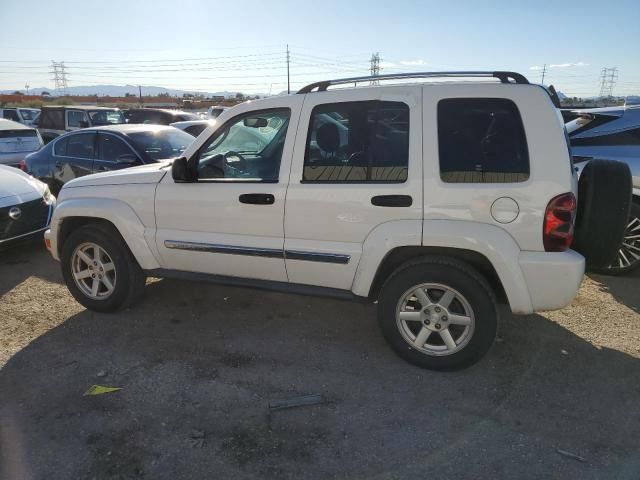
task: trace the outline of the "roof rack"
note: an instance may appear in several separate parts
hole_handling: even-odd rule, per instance
[[[517,84],[529,84],[529,80],[521,74],[515,72],[503,71],[443,71],[439,72],[426,72],[406,73],[386,74],[374,76],[364,76],[322,81],[313,83],[304,87],[296,93],[303,94],[309,93],[316,89],[319,91],[326,91],[329,86],[369,81],[389,80],[419,78],[433,78],[456,77],[479,78],[497,78],[503,83],[512,83],[511,80]]]

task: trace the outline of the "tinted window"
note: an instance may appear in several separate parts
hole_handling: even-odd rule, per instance
[[[133,110],[128,112],[128,123],[137,124],[160,124],[167,125],[175,121],[172,115],[165,112],[150,110]]]
[[[69,157],[89,159],[93,159],[94,153],[94,134],[79,134],[77,135],[71,135],[67,137],[66,156]]]
[[[132,155],[133,153],[131,149],[120,139],[113,135],[105,134],[99,134],[98,137],[99,159],[106,161],[116,162],[121,155]]]
[[[236,117],[219,129],[216,133],[202,149],[199,157],[198,170],[198,177],[202,179],[233,178],[237,179],[269,181],[274,182],[278,180],[280,163],[289,122],[290,113],[289,109],[254,112]]]
[[[526,181],[529,177],[529,159],[524,129],[518,109],[512,101],[505,99],[475,99],[462,98],[441,100],[438,104],[438,128],[440,171],[441,179],[446,182],[457,183],[506,183]]]
[[[82,125],[82,122],[87,122],[85,112],[79,111],[67,111],[67,122],[69,127],[77,127],[88,126],[86,125]]]
[[[117,124],[121,124],[125,123],[125,118],[121,111],[117,110],[99,110],[95,111],[90,111],[89,116],[91,120],[92,125],[95,126]]]
[[[65,129],[64,112],[62,109],[43,109],[40,114],[39,125],[40,128],[49,129],[58,129],[63,130]]]
[[[640,129],[633,129],[615,133],[585,138],[572,138],[570,143],[574,146],[607,146],[630,145],[640,145]]]
[[[363,182],[404,182],[407,178],[409,139],[409,108],[405,103],[378,101],[365,101],[328,104],[317,106],[312,111],[305,155],[303,181],[336,182],[346,181]]]
[[[55,142],[54,147],[54,154],[57,155],[62,156],[66,156],[68,137],[65,137]]]
[[[186,128],[185,129],[186,132],[196,137],[209,125],[201,124],[203,125],[193,125]]]
[[[194,141],[194,137],[183,131],[172,127],[167,129],[128,133],[128,137],[137,148],[139,152],[142,151],[149,157],[155,160],[168,159],[177,157]]]
[[[5,109],[3,112],[3,118],[19,122],[20,120],[19,116],[15,110],[9,110]]]

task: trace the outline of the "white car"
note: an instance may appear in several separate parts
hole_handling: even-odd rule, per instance
[[[0,249],[16,242],[42,235],[42,232],[48,228],[56,201],[55,197],[51,194],[47,185],[37,180],[18,169],[6,166],[0,164]]]
[[[498,319],[497,302],[507,303],[515,315],[564,308],[574,299],[583,278],[586,258],[571,249],[576,212],[585,224],[623,234],[625,218],[614,211],[604,218],[592,218],[577,207],[578,178],[572,167],[562,120],[545,90],[513,72],[425,73],[376,76],[378,81],[445,76],[486,77],[487,81],[407,84],[330,89],[334,86],[372,81],[370,77],[320,82],[304,88],[294,95],[273,97],[237,106],[223,114],[175,161],[78,178],[64,185],[45,242],[60,266],[69,290],[80,303],[95,311],[112,312],[131,304],[143,291],[146,276],[188,278],[292,292],[377,302],[379,322],[384,336],[400,357],[425,368],[448,370],[466,367],[482,357],[494,341]],[[588,193],[596,192],[603,203],[617,202],[630,173],[596,161],[598,175],[582,175]],[[602,234],[596,249],[588,243],[582,247],[590,263],[606,261],[600,251],[614,255],[618,240]],[[616,191],[605,187],[611,179]]]
[[[34,108],[12,107],[7,108],[0,108],[0,118],[2,118],[24,124],[30,126],[36,118],[40,112],[40,109]]]
[[[43,145],[43,141],[37,129],[10,120],[0,119],[0,164],[18,167],[28,154],[38,151]]]

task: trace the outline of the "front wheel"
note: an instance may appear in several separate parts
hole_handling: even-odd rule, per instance
[[[76,300],[88,309],[101,312],[113,312],[126,307],[135,301],[142,293],[145,282],[144,274],[118,232],[112,227],[102,224],[90,224],[82,227],[72,233],[65,241],[62,249],[61,260],[62,273],[67,287]]]
[[[404,265],[394,272],[384,285],[379,299],[378,318],[384,336],[393,349],[404,359],[421,367],[434,370],[457,370],[474,364],[487,352],[495,339],[498,315],[495,298],[491,288],[483,276],[466,263],[451,258],[435,257],[421,259]]]

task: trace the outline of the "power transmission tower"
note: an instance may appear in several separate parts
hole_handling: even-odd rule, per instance
[[[371,66],[370,67],[370,73],[371,77],[375,77],[379,76],[380,70],[380,60],[381,62],[380,56],[378,51],[371,56],[370,61]],[[378,85],[380,81],[374,80],[369,83],[372,85]]]
[[[544,85],[544,81],[547,69],[546,64],[544,64],[542,71],[542,75],[541,84]]]
[[[616,82],[618,78],[618,71],[617,67],[606,68],[606,67],[602,69],[601,76],[601,81],[600,96],[603,97],[607,96],[609,97],[613,96],[613,89]]]
[[[52,61],[51,65],[55,89],[59,95],[61,91],[66,97],[67,93],[67,74],[65,70],[64,62],[58,62]]]

